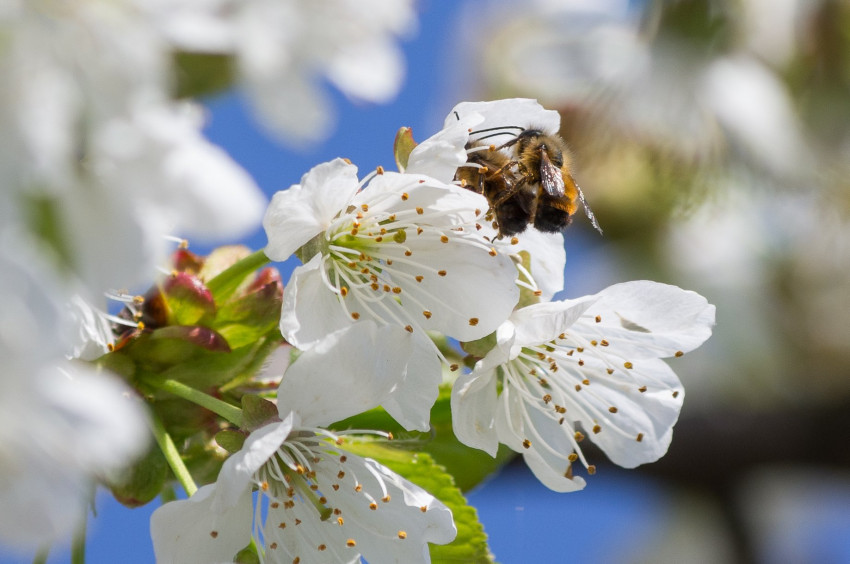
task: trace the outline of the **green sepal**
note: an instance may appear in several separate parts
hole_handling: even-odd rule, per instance
[[[197,347],[215,352],[230,352],[231,348],[225,338],[214,330],[207,327],[197,326],[190,326],[172,325],[152,331],[150,335],[151,346],[147,352],[155,362],[171,363],[183,361],[193,348]]]
[[[215,316],[216,312],[216,306],[211,294],[200,278],[188,273],[178,272],[166,278],[162,286],[162,296],[167,306],[167,324],[184,326],[199,325],[208,325]]]
[[[265,425],[271,421],[279,419],[278,409],[274,403],[259,396],[251,394],[247,394],[242,397],[243,427],[245,430],[252,431]]]
[[[274,329],[279,325],[283,291],[282,284],[277,281],[273,281],[261,287],[238,298],[233,299],[221,305],[214,324],[217,331],[224,337],[231,347],[236,348],[255,342],[261,337]]]
[[[217,250],[210,254],[200,275],[207,281],[207,286],[212,293],[216,303],[220,305],[229,300],[240,288],[248,285],[252,282],[257,270],[270,262],[262,249],[243,256],[239,248],[226,247]],[[230,265],[220,271],[221,263],[219,261]],[[238,257],[242,257],[231,263],[227,261]]]
[[[395,161],[399,172],[404,172],[408,165],[410,154],[417,145],[412,135],[412,129],[409,127],[401,127],[398,131],[395,138],[393,149]]]
[[[432,494],[450,509],[458,532],[455,540],[447,545],[429,544],[432,563],[490,563],[494,562],[487,543],[487,537],[477,515],[475,508],[469,505],[451,475],[428,454],[396,449],[391,444],[370,440],[354,440],[348,439],[345,446],[346,450],[363,457],[372,458]]]
[[[244,444],[246,437],[244,433],[234,430],[226,429],[216,433],[215,440],[217,444],[231,454],[238,452]]]
[[[168,464],[159,448],[154,444],[142,458],[129,467],[107,475],[105,483],[117,501],[130,508],[142,506],[148,503],[161,493],[169,474]]]

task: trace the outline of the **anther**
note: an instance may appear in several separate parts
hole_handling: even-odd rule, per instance
[[[479,324],[479,319],[474,317],[469,319],[469,325],[472,326],[477,326],[478,322]]]
[[[398,532],[398,538],[402,540],[406,539],[407,535],[406,531],[400,530]]]
[[[379,175],[383,175],[384,173],[384,169],[380,164],[376,169],[376,173]]]
[[[682,351],[676,351],[674,356],[678,358],[684,355],[684,352]]]
[[[214,539],[218,537],[219,532],[214,530],[210,532],[210,536]]]
[[[593,426],[592,431],[595,434],[599,434],[597,433],[601,432],[601,426],[597,424]]]
[[[404,329],[410,333],[413,333],[413,327],[410,325],[406,325]]]
[[[352,319],[357,320],[360,318],[360,314],[357,312],[352,312],[351,315]]]
[[[450,371],[452,371],[453,372],[458,370],[459,366],[456,364],[451,364],[450,367]]]
[[[636,437],[636,441],[641,443],[644,436],[644,434],[642,433],[638,433],[638,434]]]
[[[427,310],[422,311],[423,315],[426,319],[430,319],[432,316],[432,312]]]
[[[527,439],[524,439],[522,443],[523,447],[527,449],[531,447],[531,441]]]
[[[446,270],[441,270],[437,272],[439,276],[446,276],[447,272]]]
[[[440,240],[444,244],[449,242],[449,240],[448,236],[444,235],[441,235]]]
[[[596,473],[596,469],[595,465],[589,465],[588,467],[587,465],[587,470],[588,474],[593,475]]]
[[[625,363],[624,361],[624,367],[627,369],[631,369],[633,368],[633,364],[630,362],[626,361]]]
[[[617,413],[618,411],[618,409],[614,406],[612,406],[608,408],[608,411],[613,414]]]
[[[356,546],[356,542],[352,539],[348,539],[346,542],[346,545],[350,548],[352,548]]]
[[[598,323],[602,322],[601,321],[601,316],[599,315],[598,314],[595,318],[595,322]]]

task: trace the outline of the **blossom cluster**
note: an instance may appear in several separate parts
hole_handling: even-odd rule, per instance
[[[202,111],[190,101],[180,101],[178,62],[193,57],[224,58],[265,122],[282,135],[303,138],[325,131],[330,123],[317,82],[323,77],[350,96],[379,102],[395,92],[402,72],[393,40],[411,27],[411,9],[407,2],[309,2],[258,0],[87,0],[70,4],[45,0],[0,8],[0,81],[9,86],[0,92],[0,243],[0,350],[4,360],[0,436],[0,541],[33,549],[66,537],[84,514],[96,483],[106,484],[120,501],[131,506],[146,504],[178,480],[190,497],[162,504],[151,519],[151,536],[159,562],[218,562],[246,558],[275,562],[430,562],[429,544],[449,544],[459,532],[448,502],[362,445],[389,443],[389,430],[340,426],[370,411],[385,413],[408,433],[427,432],[441,391],[449,388],[453,433],[463,444],[495,456],[500,443],[521,454],[540,481],[557,492],[581,489],[595,469],[579,447],[586,436],[619,465],[633,468],[665,454],[685,393],[664,358],[681,356],[709,338],[715,310],[699,294],[648,281],[623,283],[574,300],[553,300],[564,287],[564,236],[534,230],[506,239],[492,223],[494,202],[456,178],[464,168],[492,174],[469,157],[485,138],[504,138],[493,147],[519,179],[528,167],[514,162],[509,140],[526,128],[557,135],[560,115],[528,99],[460,103],[447,114],[443,129],[418,145],[401,133],[396,146],[397,173],[381,167],[364,175],[345,158],[319,164],[267,203],[247,173],[201,135]],[[173,254],[167,274],[142,297],[117,289],[140,284],[166,262],[167,234],[234,239],[262,221],[269,241],[262,253],[227,246],[201,258],[181,247]],[[296,255],[301,261],[284,288],[277,270],[260,266]],[[99,302],[106,295],[125,304],[116,316]]]
[[[459,441],[494,455],[500,442],[523,456],[539,480],[555,491],[573,491],[586,486],[573,463],[595,473],[578,444],[587,436],[616,463],[629,468],[656,460],[666,452],[685,393],[664,357],[677,357],[699,346],[710,334],[715,309],[696,293],[648,281],[622,283],[581,299],[551,301],[553,291],[563,287],[563,235],[544,238],[532,231],[506,242],[486,222],[487,199],[453,181],[457,169],[467,165],[467,145],[477,130],[501,124],[548,124],[557,132],[558,116],[529,99],[460,104],[447,116],[444,129],[411,150],[403,172],[375,171],[360,179],[355,165],[340,159],[316,166],[295,185],[274,195],[263,222],[270,242],[264,252],[275,261],[297,254],[303,264],[295,269],[283,295],[280,330],[287,343],[302,352],[284,374],[277,392],[277,412],[248,434],[241,448],[226,461],[215,483],[200,489],[191,499],[168,504],[156,511],[151,522],[158,559],[177,562],[227,560],[253,539],[269,562],[358,561],[361,554],[371,562],[429,562],[425,542],[446,543],[456,535],[449,511],[439,500],[377,462],[345,452],[346,433],[329,429],[332,423],[380,405],[406,430],[428,430],[430,411],[446,372],[453,381],[451,403],[454,431]],[[492,336],[490,349],[468,370],[451,363],[434,343],[435,334],[482,346]],[[530,268],[522,268],[521,252],[531,255]],[[534,297],[520,308],[522,292]]]

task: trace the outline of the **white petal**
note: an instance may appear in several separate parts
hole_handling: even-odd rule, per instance
[[[378,327],[373,321],[365,320],[329,336],[299,357],[285,373],[278,390],[278,408],[282,418],[291,411],[298,412],[304,426],[325,426],[380,405],[404,376],[406,366],[411,357],[412,337],[402,327],[390,326]],[[436,394],[437,384],[432,383]]]
[[[569,329],[592,305],[594,301],[594,297],[586,297],[575,300],[567,300],[555,302],[546,302],[535,304],[516,310],[511,316],[511,320],[516,327],[516,342],[518,346],[539,345],[554,339]]]
[[[557,133],[560,128],[560,114],[554,110],[545,110],[536,100],[516,98],[482,102],[462,102],[455,106],[445,119],[445,126],[458,119],[457,115],[462,119],[470,113],[476,112],[484,116],[484,121],[477,125],[477,130],[506,126],[531,127],[540,129],[548,133]],[[518,130],[512,129],[502,136],[491,137],[486,140],[490,143],[501,144],[511,139],[517,134]],[[478,136],[472,135],[473,140]]]
[[[460,375],[453,386],[451,398],[452,422],[454,433],[459,441],[471,447],[480,449],[495,457],[498,449],[499,440],[495,428],[495,415],[499,408],[497,403],[496,370],[477,370],[471,373]]]
[[[555,469],[555,465],[548,460],[538,451],[527,451],[523,453],[523,458],[529,468],[542,484],[554,491],[564,493],[582,490],[586,485],[585,480],[580,476],[574,476],[570,479],[564,475],[564,470],[559,471]]]
[[[254,474],[259,470],[280,447],[289,435],[297,418],[296,414],[290,413],[279,423],[272,423],[254,431],[249,435],[241,449],[226,460],[221,468],[217,482],[217,489],[213,508],[217,511],[224,511],[237,504],[244,495],[249,492]]]
[[[479,114],[471,112],[462,119],[449,123],[439,132],[416,146],[411,153],[405,173],[426,175],[447,183],[451,183],[458,168],[466,163],[467,157],[465,146],[468,140],[470,130],[482,122],[484,118]]]
[[[269,242],[264,252],[273,260],[281,261],[286,259],[294,252],[318,234],[326,230],[335,216],[344,210],[358,189],[357,168],[341,159],[337,159],[316,166],[303,176],[300,184],[294,185],[287,190],[276,193],[270,204],[263,222]]]
[[[416,264],[397,261],[393,270],[407,274],[395,277],[402,290],[402,303],[414,319],[420,319],[423,327],[439,331],[461,341],[472,341],[493,332],[510,314],[518,299],[519,293],[515,283],[516,270],[511,260],[502,254],[491,256],[486,248],[476,247],[451,238],[445,245],[433,237],[418,236],[414,233],[409,235],[406,243]],[[423,309],[432,312],[431,318],[423,319]],[[416,276],[423,276],[421,283],[416,281]]]
[[[151,532],[157,564],[206,564],[231,561],[237,552],[248,545],[251,539],[253,508],[251,493],[247,491],[230,508],[213,509],[217,485],[202,486],[190,499],[169,502],[157,509],[151,517]]]
[[[591,419],[583,417],[579,419],[586,430],[590,431],[596,423],[602,429],[597,433],[588,433],[592,441],[604,451],[611,461],[625,468],[630,468],[657,460],[666,453],[672,437],[673,427],[678,418],[684,397],[684,390],[675,374],[664,361],[656,359],[645,359],[634,363],[634,368],[628,372],[633,381],[654,382],[646,392],[641,393],[636,387],[623,380],[617,380],[615,374],[610,382],[594,382],[586,391],[593,391],[583,397],[584,401],[594,409],[595,416]],[[607,410],[612,406],[617,408],[617,413],[611,413]],[[640,433],[641,441],[636,440]]]
[[[544,233],[534,229],[528,229],[517,236],[518,241],[517,245],[511,245],[508,252],[517,253],[524,250],[529,253],[531,261],[531,273],[541,293],[540,297],[541,301],[550,301],[554,294],[564,289],[564,270],[566,263],[566,252],[564,246],[563,233]]]
[[[280,325],[282,334],[289,343],[299,348],[304,349],[312,347],[331,333],[351,326],[353,321],[345,312],[340,303],[344,298],[339,297],[326,286],[322,278],[321,267],[322,255],[316,255],[306,264],[294,270],[284,292]]]
[[[596,329],[611,343],[608,352],[617,354],[627,359],[652,358],[673,356],[677,351],[688,352],[699,346],[710,336],[715,318],[715,309],[705,298],[694,292],[686,291],[674,286],[647,281],[636,281],[614,285],[596,294],[597,301],[587,310],[588,317],[600,316],[600,323],[583,322],[584,327],[596,325]]]
[[[328,78],[347,94],[353,97],[373,102],[387,102],[397,93],[404,74],[404,64],[401,54],[393,42],[379,38],[374,38],[371,40],[349,45],[337,54],[327,72]]]
[[[442,378],[441,365],[433,344],[425,337],[418,337],[398,328],[409,340],[404,349],[408,355],[405,360],[405,370],[403,378],[382,403],[385,410],[400,424],[408,430],[428,431],[430,427],[430,411],[439,394],[439,385]]]

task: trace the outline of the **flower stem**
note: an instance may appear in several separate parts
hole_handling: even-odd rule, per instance
[[[162,452],[174,474],[189,496],[193,495],[198,489],[192,477],[184,463],[170,435],[169,435],[162,422],[156,414],[150,413],[150,419],[151,427],[155,438]]]
[[[242,427],[242,413],[241,409],[198,390],[175,380],[166,379],[164,380],[154,380],[149,382],[150,385],[201,406],[219,415],[233,424],[238,427]]]
[[[216,303],[221,303],[225,301],[232,295],[247,276],[271,261],[265,254],[263,250],[258,250],[238,261],[223,271],[207,282],[206,286],[213,295]]]
[[[87,516],[87,512],[84,512],[79,524],[73,536],[71,550],[71,564],[85,564],[86,559],[85,552],[86,544]]]

